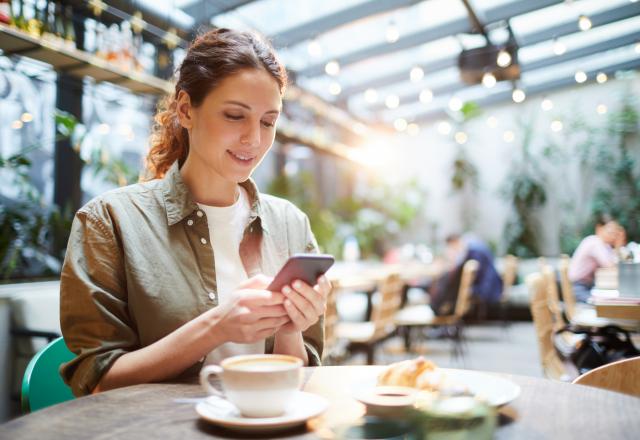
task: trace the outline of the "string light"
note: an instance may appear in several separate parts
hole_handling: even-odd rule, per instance
[[[482,83],[484,87],[489,88],[493,88],[496,84],[497,80],[494,74],[490,72],[486,72],[483,76],[482,79]]]
[[[579,18],[578,23],[579,27],[582,31],[586,31],[592,28],[592,23],[590,19],[585,15],[581,15]]]
[[[510,143],[514,141],[515,137],[515,135],[513,131],[508,130],[503,133],[503,140],[508,143]]]
[[[23,123],[21,120],[14,120],[11,124],[11,128],[15,130],[18,130],[22,128],[24,124]]]
[[[507,67],[511,64],[512,60],[512,57],[508,51],[504,49],[501,49],[498,54],[497,57],[496,62],[498,66],[503,68]]]
[[[409,123],[407,127],[407,132],[409,135],[414,136],[418,135],[420,131],[420,127],[418,124],[414,123]]]
[[[444,135],[448,135],[451,131],[452,128],[450,123],[446,121],[440,121],[438,124],[437,129],[440,134]]]
[[[576,82],[579,83],[583,83],[587,81],[587,75],[584,71],[580,70],[576,72],[574,76]]]
[[[555,132],[559,132],[562,131],[563,127],[563,125],[561,121],[557,120],[553,120],[550,125],[551,130]]]
[[[406,129],[407,129],[408,124],[406,120],[402,118],[399,118],[394,121],[394,126],[396,130],[400,132],[405,130]]]
[[[370,104],[377,102],[378,98],[378,94],[376,90],[370,88],[365,91],[364,96],[366,102]]]
[[[341,93],[342,89],[339,83],[335,82],[331,82],[329,86],[329,93],[335,96],[339,95]]]
[[[541,107],[543,111],[550,111],[552,108],[553,110],[553,103],[550,99],[546,98],[541,102]]]
[[[596,109],[597,113],[601,115],[606,114],[608,110],[606,105],[602,104],[599,104]]]
[[[91,8],[94,14],[95,15],[99,17],[102,13],[107,7],[107,5],[101,0],[89,0],[89,5]]]
[[[387,27],[385,35],[387,43],[395,43],[399,38],[399,31],[397,27],[393,21],[391,21]]]
[[[24,112],[21,116],[20,120],[25,123],[29,123],[29,122],[33,121],[33,115],[27,112]]]
[[[400,102],[399,98],[397,95],[391,94],[393,95],[388,95],[385,100],[385,105],[390,109],[394,109],[398,107]]]
[[[468,138],[467,134],[464,132],[460,131],[455,133],[454,138],[457,143],[461,145],[465,144],[467,142]]]
[[[433,92],[429,89],[423,89],[420,93],[419,98],[420,102],[424,103],[422,104],[427,104],[431,102],[433,98]]]
[[[164,34],[163,40],[168,49],[175,49],[179,43],[180,39],[177,34],[177,31],[175,27],[170,27],[168,31]]]
[[[563,55],[566,51],[567,49],[565,44],[560,41],[556,39],[554,39],[553,47],[553,51],[555,55],[559,56]]]
[[[335,76],[339,74],[340,70],[340,66],[338,62],[334,60],[333,61],[329,61],[325,66],[325,71],[328,75],[333,76]]]
[[[410,74],[410,80],[413,82],[418,82],[424,77],[424,73],[423,69],[417,66],[411,69]]]
[[[515,103],[519,103],[523,102],[526,98],[526,96],[525,92],[521,89],[515,88],[512,93],[512,98]]]
[[[456,112],[461,110],[463,106],[463,102],[458,98],[456,97],[452,97],[449,102],[449,106],[450,110]]]
[[[605,83],[608,79],[607,75],[603,72],[599,72],[596,77],[596,81],[600,84]]]
[[[139,34],[146,28],[147,24],[143,19],[143,16],[141,11],[135,11],[130,21],[131,25],[131,28],[134,33]]]
[[[317,40],[311,40],[308,45],[307,48],[308,53],[313,57],[320,57],[322,54],[322,48],[320,44]]]
[[[491,128],[496,128],[498,123],[498,121],[496,117],[495,116],[491,116],[487,118],[487,125]]]

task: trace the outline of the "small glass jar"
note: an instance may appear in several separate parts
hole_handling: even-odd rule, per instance
[[[415,422],[421,427],[424,440],[483,440],[493,438],[496,424],[496,410],[483,401],[469,396],[442,397],[423,405],[417,405],[415,416]]]

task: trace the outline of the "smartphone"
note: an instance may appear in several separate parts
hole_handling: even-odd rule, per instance
[[[323,275],[334,263],[334,257],[326,254],[294,254],[288,260],[277,274],[272,282],[267,288],[267,290],[277,292],[281,291],[284,286],[290,285],[296,280],[300,280],[311,286],[315,285],[319,277]]]

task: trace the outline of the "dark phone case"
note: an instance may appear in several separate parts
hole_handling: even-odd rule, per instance
[[[311,286],[315,285],[318,278],[326,272],[331,267],[334,262],[333,256],[321,254],[293,254],[278,273],[267,289],[271,291],[280,292],[284,286],[289,285],[294,281],[299,279]]]

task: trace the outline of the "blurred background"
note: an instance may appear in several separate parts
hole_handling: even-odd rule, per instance
[[[22,371],[33,353],[58,334],[57,283],[73,213],[91,198],[113,188],[138,181],[157,101],[172,90],[172,77],[192,37],[215,26],[256,30],[270,39],[289,70],[290,80],[272,151],[253,175],[262,191],[289,199],[308,214],[320,247],[340,260],[330,274],[336,286],[328,339],[327,363],[386,363],[422,353],[439,364],[531,375],[550,375],[541,358],[531,311],[533,290],[523,282],[528,274],[551,268],[554,287],[563,287],[560,269],[584,237],[594,233],[596,214],[609,213],[626,232],[625,244],[640,241],[640,148],[639,131],[640,2],[633,0],[254,0],[90,1],[0,0],[0,278],[0,311],[3,375],[0,393],[15,404]],[[454,293],[462,292],[468,280],[470,305],[463,310],[431,311],[435,288],[458,267]],[[475,279],[466,279],[463,267],[476,243],[483,249]],[[497,273],[496,294],[477,294],[478,280],[484,272]],[[10,417],[10,402],[2,405],[0,419]],[[386,296],[399,297],[398,304],[384,305]],[[558,297],[565,312],[566,288]],[[398,318],[397,311],[415,307]],[[469,327],[462,341],[462,323]]]

